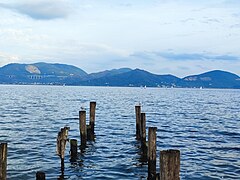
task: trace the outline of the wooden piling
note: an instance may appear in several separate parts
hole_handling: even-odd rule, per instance
[[[80,126],[79,127],[80,131],[81,143],[81,148],[83,148],[83,150],[86,146],[87,137],[87,133],[86,118],[86,112],[85,110],[81,110],[80,112],[79,110],[79,122]]]
[[[57,141],[57,146],[56,150],[57,154],[58,155],[62,158],[64,158],[65,154],[66,145],[68,138],[68,130],[71,128],[67,127],[61,128],[61,130],[62,131],[58,132]]]
[[[90,102],[90,123],[89,124],[91,128],[91,132],[93,136],[95,132],[95,130],[94,132],[95,120],[95,114],[96,106],[96,102]]]
[[[7,178],[7,143],[1,143],[0,146],[0,179],[2,180],[6,180]]]
[[[64,171],[64,158],[65,154],[66,144],[68,140],[68,130],[71,128],[67,127],[63,127],[65,128],[61,128],[61,130],[58,134],[57,141],[57,150],[56,148],[57,156],[58,154],[61,160],[61,170],[63,175]]]
[[[160,179],[163,180],[180,180],[180,151],[178,150],[162,150],[164,151],[160,151]]]
[[[70,155],[72,160],[76,159],[77,157],[77,140],[75,139],[71,139],[70,142]]]
[[[141,130],[141,134],[140,132],[141,136],[141,142],[143,145],[147,145],[145,144],[146,142],[146,114],[145,113],[141,113],[141,126],[140,124]]]
[[[156,134],[157,128],[155,127],[149,127],[148,134],[148,179],[151,180],[155,180],[156,178]]]
[[[44,172],[40,171],[39,170],[36,174],[36,180],[45,180],[46,179],[45,174]]]
[[[136,121],[136,139],[139,140],[140,140],[140,126],[141,112],[141,106],[140,105],[136,105],[135,107]]]

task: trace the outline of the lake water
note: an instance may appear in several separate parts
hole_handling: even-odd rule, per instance
[[[147,126],[157,126],[157,171],[159,167],[159,151],[166,149],[179,149],[181,153],[181,179],[196,179],[200,180],[215,179],[240,179],[240,90],[197,89],[127,88],[95,87],[81,87],[33,86],[10,86],[0,85],[0,141],[8,141],[8,179],[14,180],[35,179],[36,171],[44,171],[48,179],[57,179],[61,174],[60,159],[55,153],[57,132],[66,125],[70,127],[69,138],[75,138],[79,140],[79,129],[78,112],[82,106],[86,108],[88,117],[90,101],[97,101],[96,116],[96,124],[95,128],[96,138],[95,142],[89,143],[85,153],[80,155],[77,163],[69,163],[69,143],[66,150],[64,179],[147,179],[147,164],[141,163],[139,145],[135,138],[135,105],[140,101],[142,105],[142,111],[146,112]]]

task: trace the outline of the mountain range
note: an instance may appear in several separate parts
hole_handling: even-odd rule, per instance
[[[130,86],[137,87],[170,87],[193,88],[240,88],[240,78],[238,75],[228,72],[219,70],[215,70],[196,75],[193,75],[182,78],[177,77],[169,74],[165,75],[159,75],[148,72],[144,70],[138,69],[122,68],[118,69],[108,70],[100,72],[88,74],[83,70],[77,67],[71,65],[63,64],[56,64],[44,63],[40,63],[28,64],[22,64],[14,63],[6,65],[0,68],[0,84],[36,84],[65,85],[69,85],[96,86],[121,86],[126,87]]]

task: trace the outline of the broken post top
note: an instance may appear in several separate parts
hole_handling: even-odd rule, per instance
[[[92,101],[89,103],[96,106],[96,101]]]
[[[148,128],[152,130],[150,131],[157,131],[157,127],[150,127]]]
[[[180,150],[170,149],[168,150],[163,150],[162,149],[161,154],[167,154],[165,155],[170,154],[172,155],[175,154],[177,155],[180,154]]]

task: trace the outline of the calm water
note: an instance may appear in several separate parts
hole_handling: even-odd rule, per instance
[[[134,105],[140,101],[147,118],[147,126],[157,126],[157,154],[159,159],[159,150],[174,148],[181,150],[181,179],[240,179],[240,90],[174,89],[157,89],[94,87],[62,87],[40,86],[0,86],[0,141],[8,141],[8,179],[14,180],[25,179],[34,179],[36,171],[45,171],[48,179],[57,179],[61,174],[59,157],[55,154],[56,138],[59,129],[66,125],[70,126],[69,137],[79,139],[78,120],[78,112],[83,105],[89,113],[89,102],[93,100],[97,102],[96,117],[96,142],[89,144],[85,154],[80,154],[77,163],[69,163],[69,144],[67,148],[67,154],[65,160],[65,179],[146,179],[147,173],[147,165],[141,162],[139,153],[138,144],[135,139],[135,114]],[[159,160],[156,167],[159,168]]]

